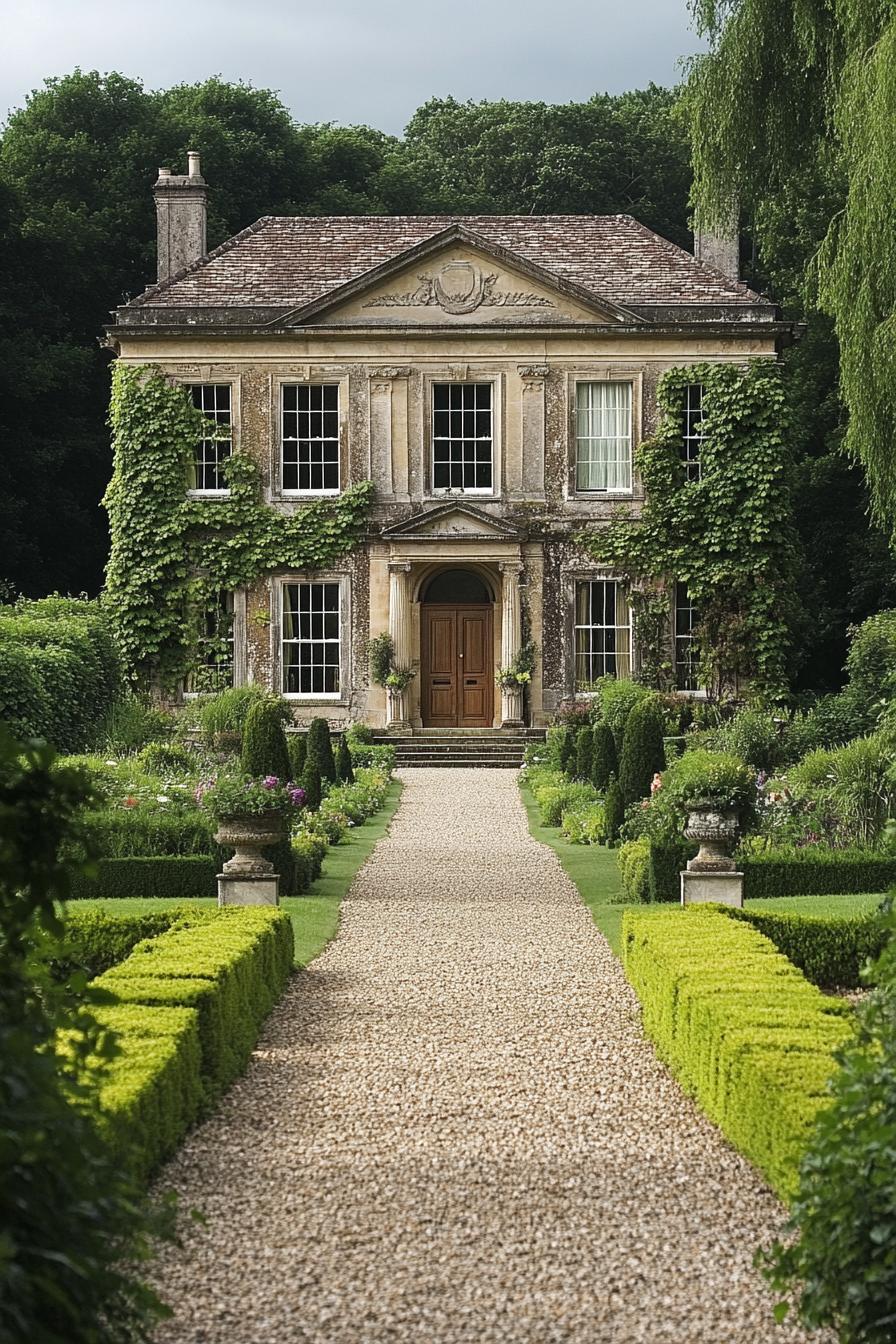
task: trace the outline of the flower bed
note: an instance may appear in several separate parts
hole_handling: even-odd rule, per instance
[[[848,1006],[823,994],[757,930],[714,910],[693,906],[685,911],[625,911],[623,923],[623,965],[642,1005],[644,1029],[673,1073],[735,1146],[756,1164],[779,1195],[788,1200],[796,1190],[799,1162],[807,1147],[816,1114],[826,1104],[829,1083],[835,1071],[834,1053],[853,1033]]]

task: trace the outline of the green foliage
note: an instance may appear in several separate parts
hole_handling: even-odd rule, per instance
[[[190,775],[196,771],[198,764],[196,753],[186,747],[170,742],[163,741],[150,743],[139,752],[137,758],[140,767],[149,774],[165,777]]]
[[[623,965],[642,1005],[644,1029],[671,1070],[729,1141],[761,1169],[773,1188],[786,1200],[795,1195],[799,1162],[809,1146],[813,1124],[826,1103],[828,1086],[836,1068],[834,1052],[852,1036],[848,1006],[823,995],[753,927],[706,908],[690,907],[683,911],[625,912],[623,920]]]
[[[383,632],[369,641],[368,650],[371,680],[380,687],[385,687],[387,678],[392,668],[394,657],[394,643],[391,636],[388,632]]]
[[[320,768],[316,759],[308,752],[300,786],[304,789],[306,795],[305,806],[308,812],[315,812],[319,809],[322,798],[322,778]]]
[[[141,898],[182,900],[197,897],[215,897],[217,893],[216,877],[221,868],[221,859],[200,854],[162,855],[104,859],[97,861],[94,875],[74,875],[71,880],[71,898],[76,899],[96,899]]]
[[[255,684],[229,688],[203,702],[200,712],[200,724],[204,740],[210,746],[220,745],[222,738],[240,743],[247,715],[254,704],[265,698],[266,692],[261,686]]]
[[[672,803],[680,808],[682,816],[694,803],[706,803],[739,811],[745,819],[749,817],[755,801],[756,786],[752,773],[740,758],[731,753],[709,751],[697,749],[685,753],[670,765],[663,778],[663,786],[651,805]]]
[[[321,874],[322,862],[328,846],[324,837],[304,831],[294,836],[291,843],[293,852],[294,878],[294,894],[301,894],[308,891],[312,884]]]
[[[313,763],[319,771],[322,779],[333,783],[336,778],[336,771],[330,732],[327,721],[322,718],[315,718],[309,728],[307,739],[307,761]]]
[[[98,604],[68,599],[51,598],[0,608],[0,716],[21,736],[44,737],[61,750],[74,751],[96,744],[100,727],[121,691],[121,670],[106,617]]]
[[[146,703],[144,699],[135,695],[126,695],[115,702],[105,719],[101,735],[103,749],[112,752],[123,752],[138,751],[151,743],[162,741],[169,737],[174,727],[174,720],[170,714]]]
[[[856,739],[832,750],[818,750],[809,753],[787,773],[787,781],[795,799],[823,819],[823,829],[829,833],[836,831],[839,842],[864,847],[876,845],[896,804],[896,776],[893,769],[892,746],[884,734]]]
[[[661,708],[655,699],[646,699],[634,706],[627,720],[623,746],[619,762],[619,785],[625,807],[649,796],[652,781],[655,773],[664,771],[665,759],[663,743],[664,725]]]
[[[116,808],[97,809],[82,820],[82,834],[85,841],[100,858],[116,858],[162,855],[214,854],[215,850],[213,836],[214,824],[205,813],[194,808],[184,812],[164,810],[160,807],[138,806],[130,809]],[[83,853],[83,843],[78,846],[77,858]]]
[[[307,739],[305,734],[300,732],[293,732],[288,735],[287,740],[290,768],[289,776],[293,781],[301,782],[306,762],[307,748]]]
[[[617,859],[621,875],[624,898],[628,903],[645,903],[650,899],[649,882],[649,874],[651,843],[647,836],[624,842],[619,849]]]
[[[99,1009],[101,1018],[116,1026],[125,1043],[125,1052],[103,1085],[100,1096],[105,1133],[121,1161],[144,1178],[175,1145],[200,1105],[209,1105],[246,1066],[262,1022],[279,997],[293,968],[293,925],[284,911],[263,907],[225,909],[197,925],[176,928],[136,946],[128,958],[101,976],[96,986],[110,996],[112,1006]],[[171,1049],[153,1052],[151,1067],[135,1066],[144,1037],[154,1037],[158,1020],[173,1022]],[[188,1049],[199,1085],[184,1067],[176,1068],[176,1088],[167,1075],[172,1052],[178,1065]],[[197,1031],[199,1048],[197,1060],[191,1044]],[[126,1048],[137,1037],[132,1053]]]
[[[891,700],[896,696],[896,611],[881,611],[867,620],[853,632],[846,663],[851,692],[861,701],[872,706]]]
[[[696,855],[698,846],[682,838],[663,840],[650,838],[647,880],[647,898],[651,903],[670,902],[679,903],[681,892],[680,874],[686,867],[687,862]]]
[[[241,753],[241,768],[244,774],[255,777],[274,776],[284,784],[291,778],[289,754],[284,725],[284,716],[289,714],[289,708],[281,699],[265,698],[252,705],[247,714],[243,731]]]
[[[578,730],[575,739],[575,775],[580,780],[590,782],[592,773],[593,729],[589,726],[584,726]]]
[[[369,767],[375,767],[389,773],[395,768],[396,758],[396,748],[390,744],[368,745],[349,738],[349,749],[354,766]]]
[[[598,680],[595,685],[598,718],[606,721],[612,731],[616,748],[617,758],[621,756],[625,729],[628,718],[634,708],[651,695],[650,690],[639,683],[608,676]]]
[[[345,735],[340,737],[335,760],[336,777],[338,781],[346,783],[354,783],[354,776],[352,758]]]
[[[540,810],[542,825],[560,827],[564,812],[597,802],[597,794],[591,785],[585,782],[541,783],[536,780],[532,782],[533,793]]]
[[[801,1170],[786,1243],[777,1242],[765,1256],[766,1273],[774,1287],[795,1302],[800,1321],[810,1327],[830,1326],[844,1344],[888,1344],[893,1336],[893,1305],[896,1289],[896,1240],[892,1211],[896,1203],[896,1169],[892,1159],[896,1102],[896,951],[892,936],[874,969],[875,990],[860,1011],[858,1036],[840,1051],[830,1104],[823,1111]]]
[[[896,883],[896,858],[872,851],[833,850],[816,845],[801,849],[775,850],[747,854],[737,861],[745,873],[744,892],[747,899],[770,899],[784,896],[884,892]]]
[[[699,613],[700,681],[718,694],[735,692],[741,680],[750,680],[758,690],[780,697],[787,688],[792,626],[796,618],[794,594],[795,549],[789,493],[789,458],[786,403],[777,367],[758,361],[746,369],[727,363],[672,369],[662,376],[657,393],[661,419],[656,433],[637,448],[637,463],[645,489],[645,503],[637,517],[622,510],[609,528],[592,530],[583,540],[594,557],[628,578],[633,587],[650,587],[671,579],[684,582]],[[686,480],[680,454],[681,412],[687,386],[696,383],[703,385],[703,438],[700,481]]]
[[[71,838],[80,811],[92,797],[86,774],[54,763],[52,750],[42,746],[21,747],[0,731],[0,1058],[0,1223],[4,1230],[4,1251],[0,1264],[0,1337],[11,1340],[34,1339],[50,1344],[122,1344],[146,1337],[159,1302],[138,1279],[140,1261],[148,1259],[153,1237],[172,1234],[167,1222],[150,1213],[99,1135],[94,1073],[85,1077],[81,1063],[93,1056],[98,1072],[109,1066],[114,1046],[92,1017],[77,1010],[77,983],[54,987],[44,977],[36,981],[33,948],[42,930],[58,937],[62,929],[53,905],[69,893],[70,871],[60,860],[61,844]]]
[[[239,587],[276,568],[315,569],[332,563],[360,539],[373,495],[370,482],[354,486],[335,499],[312,502],[287,515],[261,502],[259,467],[248,454],[236,452],[225,463],[228,497],[212,500],[189,498],[186,489],[196,440],[218,431],[193,407],[183,387],[173,383],[156,368],[115,365],[110,415],[114,452],[114,471],[105,499],[110,521],[111,547],[106,586],[120,649],[128,667],[142,679],[172,684],[183,676],[195,654],[197,620],[214,593]]]
[[[173,905],[168,910],[148,911],[143,913],[111,914],[102,909],[70,907],[66,910],[63,935],[58,946],[53,949],[51,963],[54,979],[61,981],[69,979],[73,972],[78,971],[94,978],[129,956],[137,943],[165,932],[176,923],[185,919],[197,921],[204,916],[195,909]]]
[[[576,736],[573,730],[567,726],[561,730],[562,734],[560,739],[559,756],[560,769],[569,776],[574,775],[577,761],[576,756]]]
[[[771,941],[779,951],[801,970],[810,981],[822,988],[856,988],[860,986],[862,973],[869,961],[877,959],[888,941],[889,933],[879,918],[872,916],[807,915],[726,908],[725,913],[745,920]]]
[[[608,843],[614,843],[619,837],[621,827],[625,817],[625,806],[623,794],[618,779],[612,774],[607,790],[605,804],[605,820],[607,839]]]
[[[593,845],[606,841],[606,824],[604,801],[599,800],[581,805],[576,805],[563,810],[560,827],[562,836],[574,844]]]
[[[757,771],[771,773],[780,765],[784,763],[787,752],[783,721],[779,722],[773,713],[766,709],[747,707],[737,711],[735,715],[712,734],[712,745],[714,749],[736,755]]]

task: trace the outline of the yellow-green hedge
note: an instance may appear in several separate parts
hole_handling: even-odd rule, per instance
[[[99,1021],[117,1033],[123,1051],[113,1062],[101,1093],[101,1104],[111,1137],[132,1167],[144,1176],[168,1154],[197,1114],[210,1106],[245,1067],[263,1021],[283,991],[293,965],[292,923],[284,911],[269,907],[229,908],[193,927],[180,927],[138,944],[129,957],[92,982],[107,1000],[95,1010]]]
[[[642,1004],[644,1027],[662,1059],[736,1148],[753,1161],[784,1200],[795,1194],[799,1162],[807,1146],[816,1113],[825,1104],[828,1083],[835,1070],[834,1052],[852,1034],[851,1012],[843,1002],[826,997],[756,929],[717,912],[694,907],[686,910],[625,911],[623,922],[623,966]]]

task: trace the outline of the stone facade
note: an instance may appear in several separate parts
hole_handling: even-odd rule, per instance
[[[156,365],[183,383],[229,385],[234,447],[257,458],[268,503],[287,514],[314,496],[285,490],[282,464],[283,388],[338,387],[338,489],[369,478],[377,494],[368,540],[324,575],[266,574],[235,598],[235,678],[283,690],[282,584],[317,580],[340,585],[339,690],[333,694],[293,695],[297,723],[324,713],[335,724],[354,718],[381,727],[390,717],[385,691],[369,683],[366,641],[383,630],[392,633],[400,663],[421,664],[421,615],[429,581],[448,568],[477,576],[491,605],[491,674],[511,663],[525,638],[535,640],[539,655],[524,707],[527,722],[541,726],[575,685],[574,624],[576,586],[603,575],[575,541],[577,532],[604,524],[620,504],[638,507],[642,497],[636,473],[623,490],[580,490],[576,476],[578,384],[618,384],[630,389],[630,453],[655,424],[657,380],[665,368],[700,361],[773,359],[785,330],[770,304],[624,217],[547,219],[265,220],[119,310],[109,337],[121,361]],[[434,464],[434,401],[444,388],[487,387],[491,418],[491,487],[441,489]],[[423,727],[429,702],[421,670],[391,718]],[[521,710],[516,698],[493,694],[493,725],[514,722]],[[185,209],[195,211],[199,163],[183,182]],[[166,210],[174,193],[165,185]]]

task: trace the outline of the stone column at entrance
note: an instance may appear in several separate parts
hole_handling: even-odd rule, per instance
[[[499,567],[502,574],[502,629],[501,666],[505,668],[511,666],[519,653],[522,641],[521,628],[520,579],[522,568],[521,562],[501,562]],[[521,728],[523,724],[523,688],[509,689],[502,687],[501,692],[502,700],[501,727]]]
[[[411,566],[409,562],[389,563],[389,633],[392,639],[396,667],[408,668],[411,662],[410,639],[410,622],[409,575]],[[407,709],[408,690],[396,691],[387,689],[387,726],[391,731],[410,731]]]

